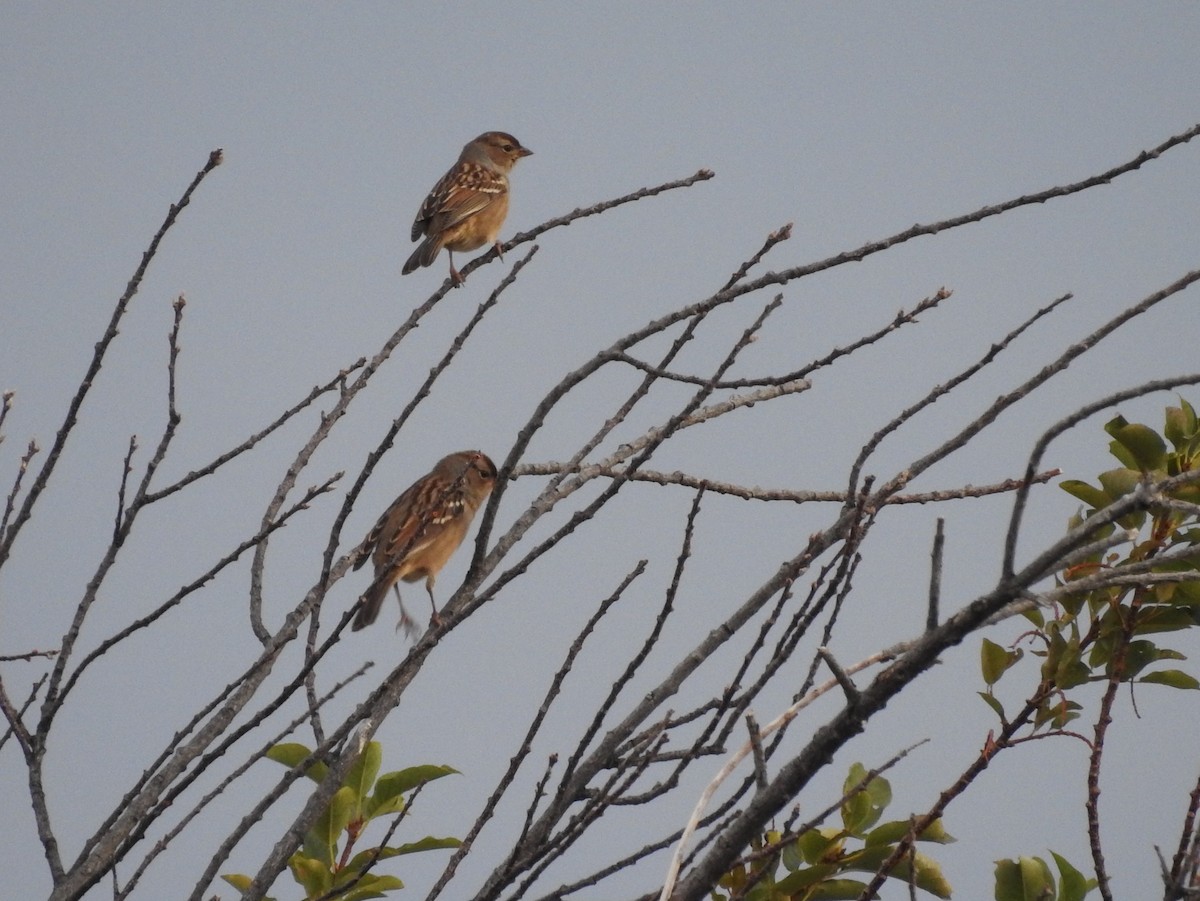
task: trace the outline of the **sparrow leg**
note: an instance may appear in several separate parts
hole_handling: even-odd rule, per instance
[[[398,585],[394,584],[393,588],[395,592],[397,600],[400,606],[401,616],[396,628],[398,632],[402,626],[408,639],[415,641],[420,635],[420,628],[415,621],[407,611],[403,603],[399,590]]]
[[[497,255],[502,262],[504,258],[503,255],[501,241],[497,240],[494,245]]]
[[[433,592],[433,588],[434,580],[432,576],[426,580],[427,591],[431,602],[432,613],[431,618],[431,625],[436,626],[440,626],[442,622],[439,611],[437,607]]]
[[[463,284],[465,280],[453,264],[453,251],[448,251],[450,263],[450,277],[454,287],[459,287]]]

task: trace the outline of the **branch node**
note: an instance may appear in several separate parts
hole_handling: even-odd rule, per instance
[[[766,759],[759,727],[753,712],[748,711],[745,716],[745,721],[748,729],[753,758],[756,785],[757,791],[762,792],[766,790],[769,782],[766,767]]]
[[[861,696],[853,681],[838,663],[831,652],[827,647],[817,647],[817,653],[826,664],[841,687],[846,697],[848,707],[853,710],[859,706]]]

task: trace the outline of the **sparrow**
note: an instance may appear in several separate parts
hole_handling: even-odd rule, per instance
[[[464,539],[473,517],[493,488],[498,471],[491,459],[480,451],[468,449],[443,457],[432,470],[409,487],[388,507],[362,543],[354,569],[360,569],[370,555],[374,565],[374,578],[361,600],[352,628],[356,631],[375,622],[388,589],[394,588],[401,608],[401,625],[412,635],[417,630],[400,597],[397,581],[414,582],[424,577],[433,609],[433,621],[437,623],[438,615],[433,589],[437,574]]]
[[[463,278],[453,264],[453,251],[467,252],[492,243],[500,254],[499,232],[507,215],[509,203],[509,187],[508,174],[519,159],[533,154],[509,133],[493,131],[484,133],[465,145],[456,163],[437,183],[424,200],[412,226],[411,241],[425,238],[404,264],[401,274],[409,274],[418,268],[431,265],[444,247],[450,252],[450,278],[456,287],[463,283]]]

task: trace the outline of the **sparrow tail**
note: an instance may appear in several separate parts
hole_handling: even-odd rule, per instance
[[[405,263],[402,269],[402,274],[409,274],[418,268],[430,266],[434,262],[442,248],[440,242],[429,236],[418,246]]]

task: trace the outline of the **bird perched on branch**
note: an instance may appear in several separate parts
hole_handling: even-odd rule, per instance
[[[456,163],[438,182],[425,199],[413,223],[411,240],[425,238],[404,264],[402,274],[408,274],[418,268],[431,265],[444,247],[450,252],[450,277],[455,286],[462,284],[463,278],[453,265],[453,251],[467,252],[492,243],[500,253],[499,232],[507,215],[509,203],[509,174],[518,159],[533,154],[509,133],[493,131],[484,133],[465,145]]]
[[[352,628],[358,630],[374,622],[389,589],[394,588],[401,608],[401,625],[413,635],[416,628],[400,597],[398,581],[414,582],[424,577],[433,609],[433,621],[439,617],[432,590],[437,574],[464,539],[471,520],[494,486],[497,471],[493,461],[479,450],[454,452],[440,460],[432,471],[405,490],[386,510],[364,541],[355,569],[359,569],[370,555],[375,567],[374,579],[362,597]]]

